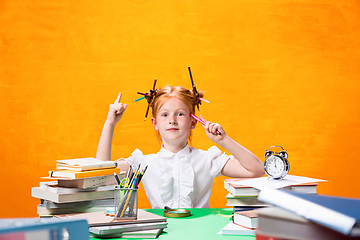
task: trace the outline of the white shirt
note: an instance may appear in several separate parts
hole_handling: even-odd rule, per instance
[[[221,171],[230,156],[223,153],[215,145],[206,151],[187,146],[175,154],[162,147],[160,151],[156,154],[142,155],[141,151],[137,149],[133,152],[131,157],[124,159],[136,170],[141,163],[143,169],[145,165],[149,165],[141,181],[143,184],[147,197],[151,204],[152,208],[163,208],[166,206],[173,208],[208,208],[212,188],[213,178],[221,175]]]

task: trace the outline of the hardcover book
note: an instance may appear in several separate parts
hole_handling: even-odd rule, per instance
[[[91,177],[109,175],[114,175],[114,173],[118,174],[120,173],[120,169],[118,168],[109,168],[105,169],[101,169],[84,171],[66,170],[57,170],[49,171],[49,177],[54,178],[60,178],[75,179]]]
[[[87,188],[91,188],[108,185],[116,185],[117,183],[113,173],[110,175],[106,175],[91,177],[76,179],[63,179],[61,178],[57,179],[58,185],[59,187],[76,188],[82,188],[86,189]],[[117,175],[120,181],[125,177],[125,172],[123,171],[118,174]]]
[[[243,179],[225,179],[224,182],[224,188],[234,196],[258,196],[260,191],[259,189],[248,186],[242,184]],[[316,194],[317,192],[317,187],[318,183],[305,183],[301,184],[288,186],[284,188],[293,191],[300,192],[310,194]]]
[[[99,228],[100,232],[101,230],[105,230],[106,231],[108,227],[91,227],[90,226],[89,231],[94,237],[105,238],[103,237],[110,238],[137,238],[142,239],[147,238],[145,239],[152,238],[157,238],[161,233],[163,229],[163,228],[154,229],[148,230],[134,231],[128,232],[124,232],[112,234],[96,234],[95,231],[99,231],[94,229],[95,228]]]
[[[78,214],[73,214],[59,215],[55,216],[56,218],[69,219],[85,219],[87,220],[90,227],[106,226],[121,225],[141,223],[165,222],[167,222],[166,218],[146,211],[142,209],[138,209],[138,214],[137,219],[121,219],[117,220],[112,216],[107,215],[103,212],[82,213]]]
[[[41,187],[33,187],[32,190],[32,196],[36,198],[42,199],[50,201],[57,203],[65,203],[83,201],[93,200],[100,199],[114,198],[114,189],[110,189],[91,191],[80,192],[70,193],[57,193],[53,192]]]
[[[230,193],[226,194],[227,202],[226,206],[230,206],[253,207],[263,207],[271,205],[258,200],[257,196],[234,196]]]
[[[91,227],[90,226],[89,231],[94,234],[102,236],[111,235],[121,233],[137,231],[152,230],[154,230],[163,229],[167,227],[167,222],[151,222],[147,223],[136,223],[132,224],[116,225],[111,226]]]
[[[351,240],[360,239],[360,237],[351,237],[306,219],[296,214],[286,210],[276,207],[267,207],[257,210],[258,216],[258,227],[256,231],[257,238],[259,234],[259,239],[296,239],[300,240],[317,239],[336,240],[340,239],[344,240],[351,239]]]
[[[256,228],[258,224],[258,215],[256,211],[254,210],[249,210],[251,211],[246,211],[234,212],[233,221],[236,224],[249,229],[256,229]]]
[[[306,194],[283,190],[267,189],[263,189],[259,195],[259,200],[260,200],[287,210],[302,217],[339,232],[345,235],[354,236],[360,236],[360,199],[339,197],[322,195],[312,195]]]
[[[86,158],[69,159],[63,160],[57,160],[57,169],[65,169],[78,171],[82,171],[98,169],[109,168],[113,168],[117,166],[117,162],[115,161],[105,161],[90,157]]]

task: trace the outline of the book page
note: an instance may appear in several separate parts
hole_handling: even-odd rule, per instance
[[[251,179],[241,181],[242,186],[243,185],[248,186],[262,190],[261,189],[269,188],[276,189],[285,187],[293,185],[297,185],[301,184],[318,182],[322,181],[326,181],[328,180],[324,180],[306,177],[290,175],[286,175],[283,179],[275,180],[268,177],[253,178]]]
[[[82,166],[92,165],[101,164],[99,165],[113,164],[114,166],[115,162],[113,161],[105,161],[94,158],[88,157],[90,158],[83,158],[71,159],[61,160],[57,160],[58,163],[69,165],[75,165]]]

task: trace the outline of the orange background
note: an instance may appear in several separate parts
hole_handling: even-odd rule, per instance
[[[360,198],[358,166],[360,127],[359,122],[360,64],[360,1],[316,0],[291,1],[243,0],[218,1],[182,0],[167,1],[163,0],[55,1],[25,1],[3,0],[0,4],[0,86],[1,100],[0,123],[1,168],[0,172],[1,192],[0,217],[18,217],[37,216],[36,210],[39,200],[31,197],[31,188],[39,185],[40,178],[55,168],[55,159],[95,156],[97,145],[110,103],[114,101],[119,91],[123,92],[122,102],[129,104],[126,114],[115,130],[112,158],[127,157],[137,147],[146,154],[158,151],[159,146],[150,121],[144,122],[146,101],[133,103],[138,91],[148,91],[157,77],[159,85],[182,85],[191,88],[187,66],[191,66],[197,88],[205,91],[205,96],[212,104],[202,104],[200,113],[208,120],[221,123],[228,135],[263,159],[264,151],[272,145],[281,145],[289,152],[290,174],[325,179],[329,182],[319,184],[318,193]],[[226,201],[222,176],[214,181],[211,207],[225,207]],[[199,125],[194,131],[193,146],[206,149],[213,145]],[[140,192],[140,208],[150,208],[145,194]]]

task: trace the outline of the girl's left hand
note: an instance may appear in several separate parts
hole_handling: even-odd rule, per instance
[[[224,139],[226,135],[225,131],[224,130],[220,124],[207,121],[200,115],[199,117],[207,124],[203,126],[209,139],[216,143],[217,143]]]

